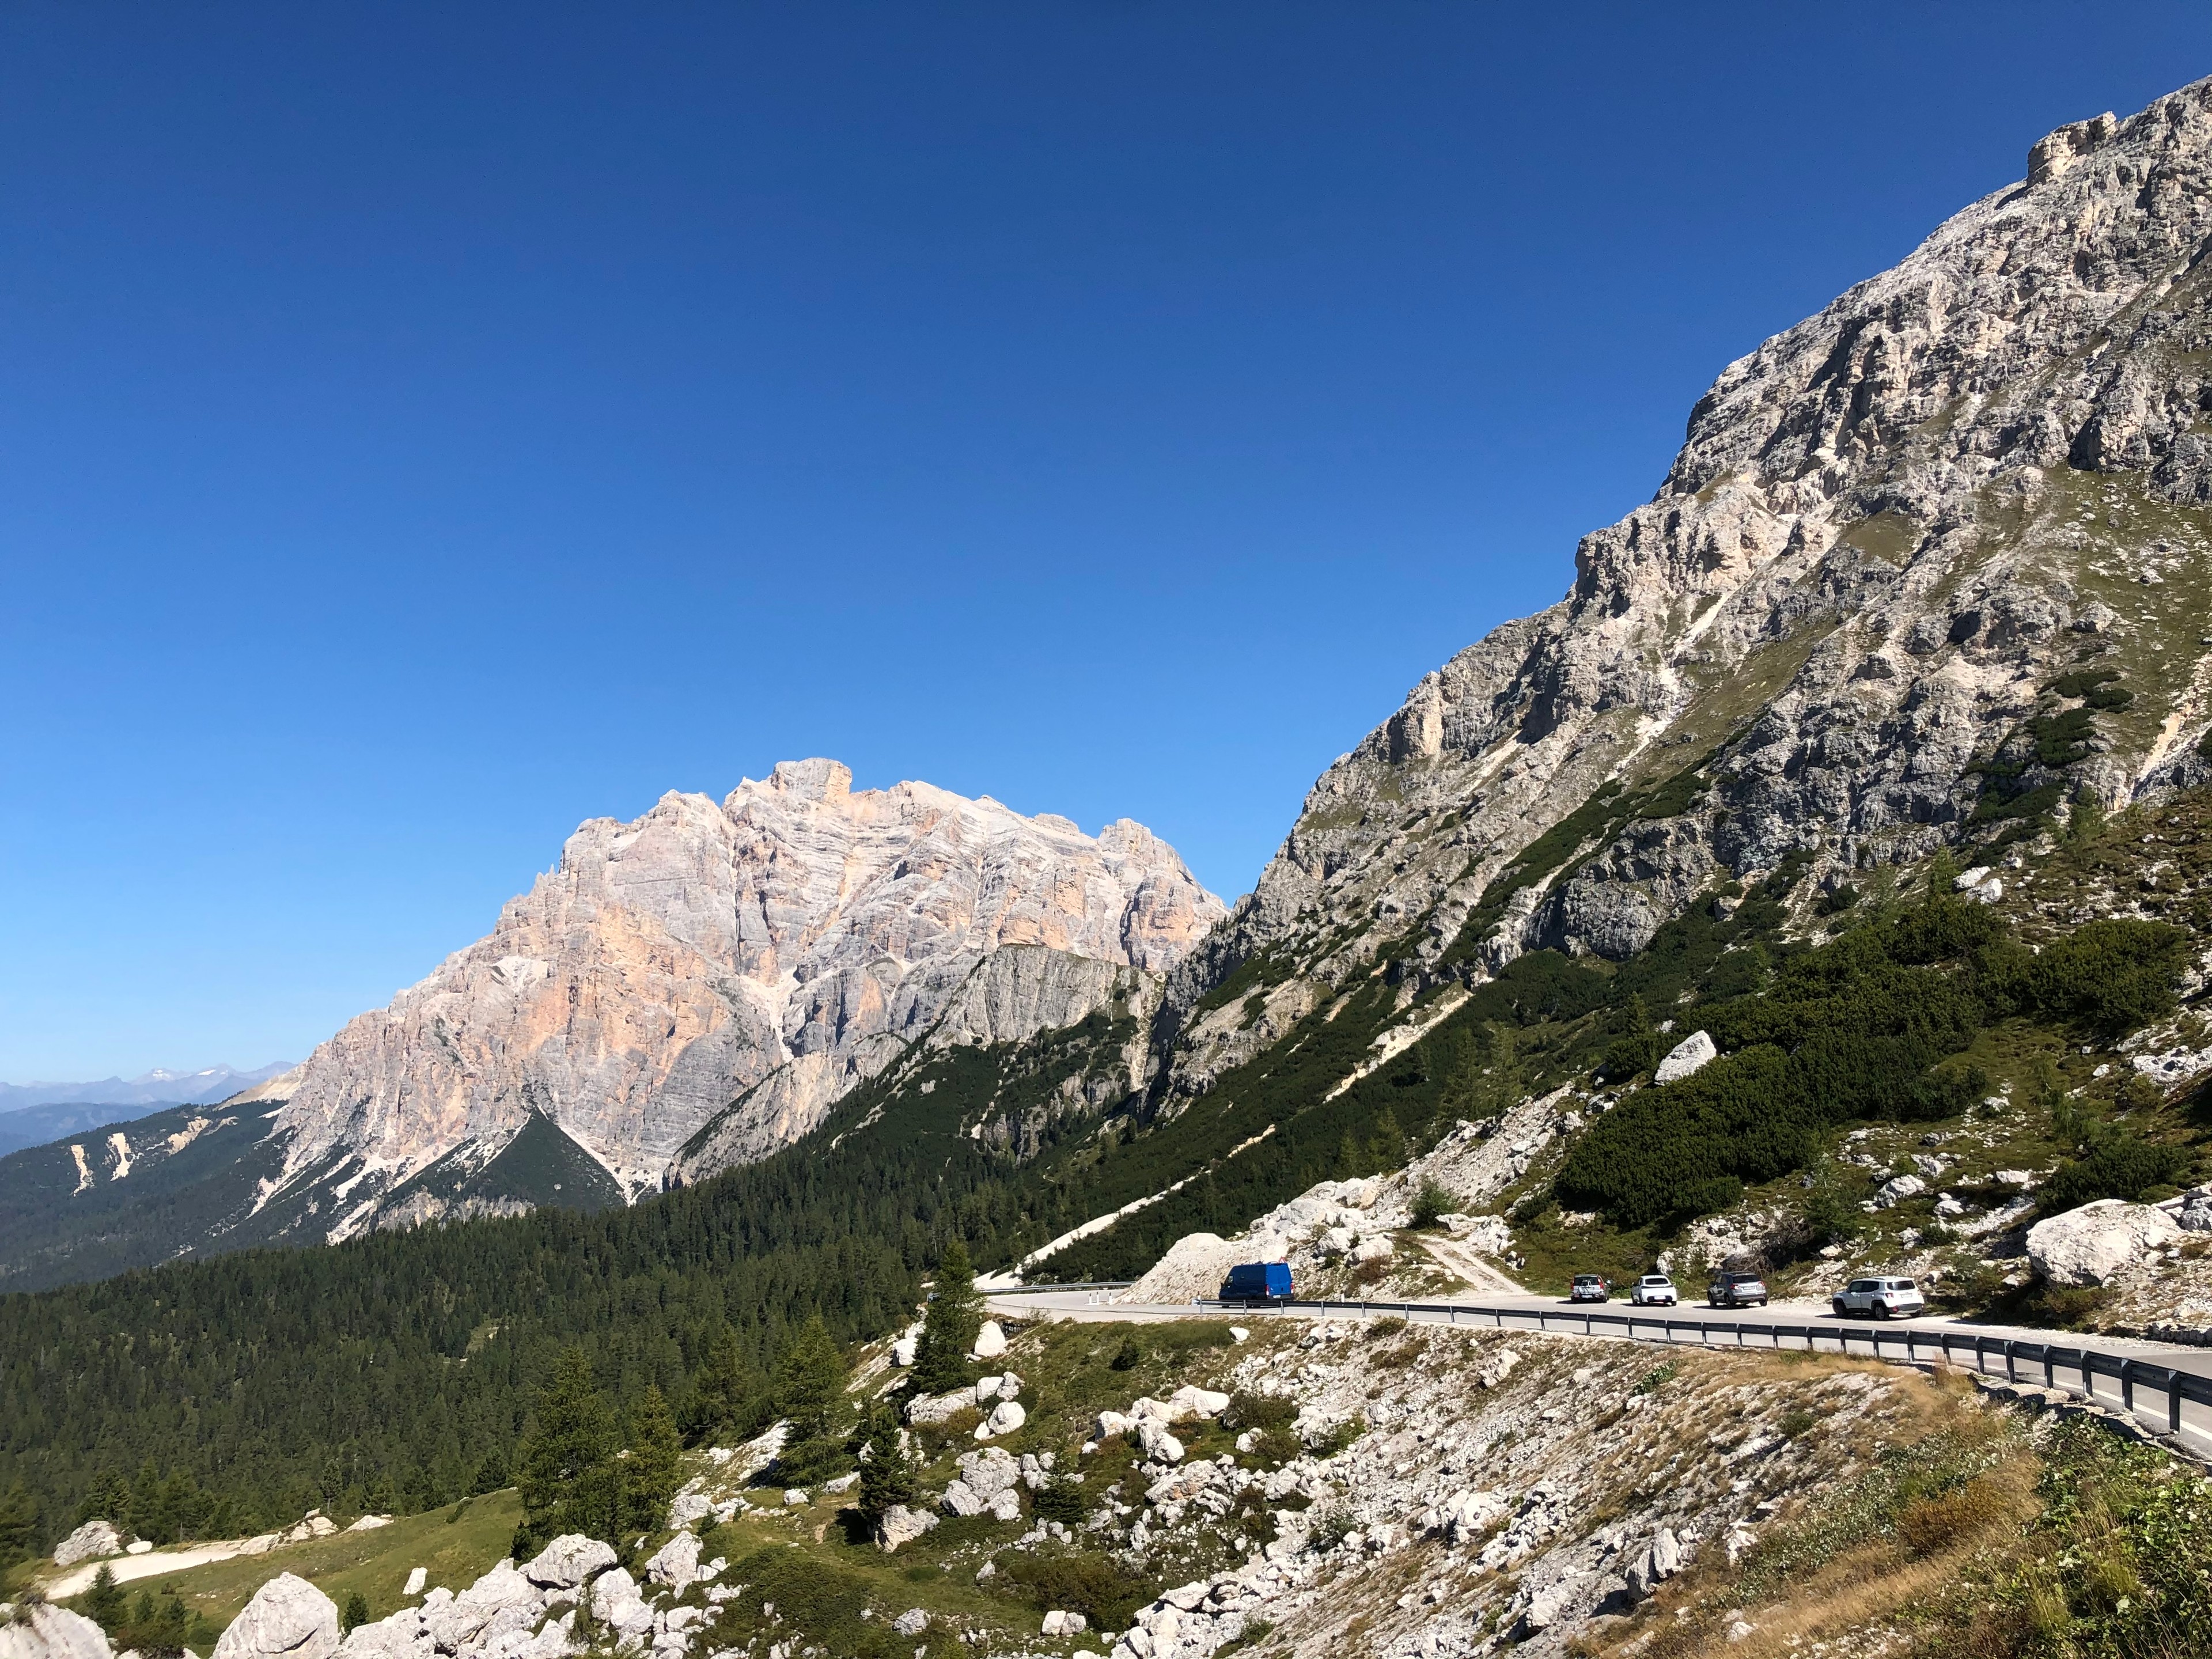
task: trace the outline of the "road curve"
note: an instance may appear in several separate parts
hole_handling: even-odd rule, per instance
[[[1843,1320],[1824,1303],[1782,1303],[1765,1308],[1729,1310],[1704,1304],[1632,1310],[1624,1303],[1576,1305],[1550,1296],[1504,1296],[1407,1304],[1382,1300],[1312,1304],[1233,1312],[1239,1321],[1401,1316],[1408,1320],[1604,1340],[1740,1347],[1787,1346],[1923,1364],[1941,1360],[2026,1385],[2056,1389],[2126,1413],[2146,1431],[2196,1457],[2212,1455],[2212,1350],[1934,1317],[1902,1321]],[[995,1292],[988,1298],[993,1309],[1016,1318],[1128,1321],[1224,1316],[1218,1305],[1115,1303],[1115,1290],[1037,1288]]]

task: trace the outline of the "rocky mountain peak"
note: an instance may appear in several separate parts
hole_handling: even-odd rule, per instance
[[[1164,842],[1125,819],[1090,837],[1064,817],[1023,814],[915,781],[857,792],[842,763],[817,758],[779,763],[765,781],[744,780],[723,799],[671,791],[636,820],[588,820],[568,839],[556,867],[505,907],[493,932],[322,1045],[286,1084],[276,1132],[287,1139],[283,1172],[263,1201],[323,1188],[335,1209],[315,1222],[337,1237],[384,1218],[452,1212],[403,1188],[447,1158],[484,1168],[535,1119],[548,1121],[635,1193],[660,1185],[686,1144],[714,1121],[713,1150],[685,1160],[689,1177],[772,1149],[803,1133],[839,1096],[925,1036],[957,1003],[959,1028],[1010,1041],[1046,1024],[1080,1020],[1102,999],[1141,999],[1224,911]],[[995,993],[961,992],[982,965],[1007,947],[1030,947],[1089,965],[1067,970],[1009,968]]]
[[[1400,708],[1317,781],[1290,836],[1230,926],[1179,970],[1172,996],[1187,1008],[1240,963],[1265,956],[1268,1010],[1188,1035],[1178,1076],[1192,1088],[1385,955],[1424,975],[1480,975],[1536,946],[1625,957],[1708,887],[1796,860],[1810,864],[1809,896],[1956,842],[2048,823],[2084,792],[2119,802],[2203,775],[2195,746],[2212,712],[2205,617],[2212,599],[2212,82],[2198,82],[2122,120],[2106,115],[2063,127],[2033,147],[2027,178],[1964,208],[1905,259],[1726,368],[1691,412],[1685,441],[1653,500],[1579,543],[1571,591],[1548,611],[1502,626],[1419,682]]]

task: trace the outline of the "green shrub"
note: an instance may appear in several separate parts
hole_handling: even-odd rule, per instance
[[[1034,1495],[1033,1507],[1036,1516],[1042,1522],[1056,1522],[1069,1527],[1078,1526],[1088,1516],[1090,1507],[1080,1480],[1053,1480],[1040,1487]]]
[[[1105,1555],[1082,1553],[1037,1555],[1006,1552],[998,1558],[999,1567],[991,1583],[1000,1594],[1017,1595],[1038,1608],[1071,1610],[1084,1613],[1095,1629],[1126,1629],[1138,1610],[1158,1593],[1154,1583]]]
[[[1437,1227],[1443,1215],[1454,1212],[1458,1207],[1457,1200],[1451,1193],[1431,1177],[1423,1181],[1413,1199],[1411,1210],[1411,1225],[1417,1230],[1428,1230]]]
[[[2100,1199],[2136,1199],[2150,1188],[2172,1183],[2185,1170],[2189,1159],[2183,1148],[2144,1141],[2125,1133],[2107,1133],[2086,1157],[2062,1163],[2039,1194],[2043,1212],[2051,1215]]]
[[[2055,1018],[2082,1019],[2106,1036],[2114,1036],[2171,1012],[2176,1004],[2179,980],[2187,963],[2188,934],[2182,929],[2160,923],[2119,919],[2089,922],[2046,948],[2022,968],[2016,987],[2033,1008]]]

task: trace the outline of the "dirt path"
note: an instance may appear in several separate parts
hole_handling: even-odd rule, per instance
[[[1462,1279],[1474,1291],[1516,1295],[1528,1294],[1524,1287],[1464,1243],[1445,1237],[1422,1237],[1419,1243],[1438,1263]]]

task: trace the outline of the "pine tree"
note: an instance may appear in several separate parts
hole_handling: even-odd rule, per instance
[[[947,1244],[939,1267],[916,1353],[913,1382],[917,1393],[936,1395],[963,1386],[971,1379],[969,1356],[983,1319],[982,1300],[975,1289],[973,1267],[964,1243],[956,1237]]]
[[[561,1534],[574,1532],[610,1540],[620,1531],[622,1472],[615,1459],[616,1433],[612,1414],[595,1383],[589,1362],[580,1347],[571,1346],[561,1356],[552,1382],[541,1395],[532,1425],[521,1447],[519,1485],[529,1539],[540,1543]]]
[[[860,1471],[859,1508],[872,1528],[879,1531],[884,1515],[893,1506],[913,1504],[920,1494],[920,1486],[895,1421],[886,1413],[879,1412],[872,1425]]]
[[[777,1462],[781,1478],[793,1485],[808,1485],[833,1473],[845,1460],[843,1416],[846,1367],[818,1313],[811,1316],[787,1352],[778,1371],[775,1393],[775,1410],[790,1425]]]
[[[1368,1172],[1369,1167],[1363,1152],[1347,1126],[1342,1135],[1337,1157],[1337,1179],[1346,1179],[1358,1177]]]
[[[673,1416],[657,1386],[649,1386],[638,1413],[629,1457],[623,1468],[625,1509],[630,1529],[654,1533],[665,1526],[668,1506],[681,1480],[679,1463],[681,1446]]]
[[[688,1443],[704,1443],[726,1432],[739,1437],[757,1430],[763,1389],[759,1376],[744,1359],[734,1334],[726,1325],[716,1333],[684,1403],[678,1424]]]
[[[1385,1172],[1401,1168],[1407,1159],[1405,1139],[1393,1109],[1386,1103],[1371,1124],[1368,1143],[1368,1153],[1372,1169]]]
[[[125,1594],[115,1579],[112,1568],[103,1562],[97,1570],[92,1585],[84,1595],[81,1611],[111,1635],[119,1629],[126,1615],[127,1607]]]
[[[18,1480],[0,1500],[0,1569],[10,1565],[35,1552],[40,1510],[33,1494]]]
[[[361,1590],[356,1589],[349,1593],[343,1606],[340,1620],[343,1632],[348,1633],[369,1621],[370,1609]]]

